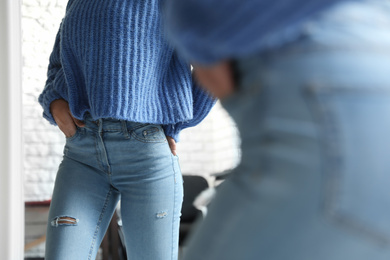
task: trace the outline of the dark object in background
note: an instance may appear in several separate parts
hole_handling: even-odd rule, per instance
[[[202,217],[202,212],[194,207],[193,203],[196,197],[203,191],[209,188],[208,182],[205,178],[201,176],[191,175],[183,175],[184,195],[183,203],[182,208],[179,235],[179,245],[182,245],[198,217]]]

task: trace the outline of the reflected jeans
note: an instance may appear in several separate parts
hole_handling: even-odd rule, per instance
[[[347,2],[337,5],[322,13],[305,24],[300,38],[278,50],[266,52],[238,60],[238,66],[241,76],[238,92],[221,102],[236,122],[241,137],[242,161],[227,180],[222,184],[210,206],[207,216],[192,236],[184,255],[184,260],[347,260],[390,260],[390,32],[390,1]]]
[[[121,212],[126,248],[128,259],[156,260],[177,259],[180,214],[183,195],[182,178],[177,157],[172,155],[163,130],[160,125],[145,124],[109,119],[101,119],[95,122],[88,116],[85,121],[87,126],[78,129],[75,135],[67,139],[64,151],[64,157],[57,174],[50,210],[47,231],[46,260],[73,259],[95,259],[100,244],[119,200],[121,201]]]

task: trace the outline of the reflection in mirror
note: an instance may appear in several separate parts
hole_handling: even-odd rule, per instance
[[[48,210],[57,170],[62,159],[65,140],[64,136],[56,127],[49,124],[42,116],[42,109],[37,100],[45,84],[49,56],[52,50],[55,38],[60,22],[64,15],[67,0],[23,0],[22,5],[22,41],[23,63],[23,119],[25,190],[26,211],[25,252],[25,258],[39,258],[44,256],[45,238]],[[237,131],[232,121],[218,102],[205,120],[197,126],[183,131],[177,149],[180,160],[181,171],[185,175],[200,175],[205,176],[210,185],[214,185],[215,181],[214,174],[220,173],[237,165],[239,158],[239,143]],[[97,258],[103,258],[104,252],[100,250]]]

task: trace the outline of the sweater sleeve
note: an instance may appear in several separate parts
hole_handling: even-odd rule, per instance
[[[186,128],[195,126],[201,122],[208,114],[216,102],[216,99],[212,98],[193,78],[192,83],[193,105],[193,117],[190,121],[180,122],[175,124],[165,125],[163,127],[166,135],[174,138],[177,143],[179,140],[179,135],[180,131]]]
[[[50,56],[48,69],[47,76],[47,80],[43,91],[40,95],[38,99],[39,102],[43,108],[43,117],[47,119],[50,123],[56,125],[56,123],[50,111],[50,106],[51,102],[57,99],[63,99],[68,100],[68,96],[67,85],[65,76],[63,68],[61,62],[60,49],[60,45],[61,25],[57,34],[53,50]]]

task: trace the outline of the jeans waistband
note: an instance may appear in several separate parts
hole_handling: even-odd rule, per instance
[[[85,124],[85,128],[87,128],[95,131],[104,132],[119,132],[126,131],[126,132],[140,127],[146,124],[144,123],[134,122],[130,121],[122,120],[111,118],[103,118],[96,120],[94,120],[90,114],[87,114],[84,119]]]

